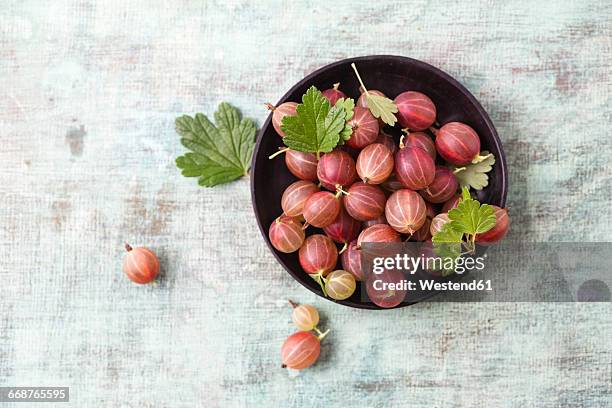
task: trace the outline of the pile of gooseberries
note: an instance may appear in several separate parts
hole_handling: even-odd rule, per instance
[[[482,161],[480,137],[469,124],[454,121],[438,125],[436,105],[428,96],[420,92],[409,90],[396,96],[394,102],[398,110],[396,127],[389,126],[371,113],[362,88],[362,95],[358,98],[353,115],[348,122],[353,132],[349,141],[320,156],[284,148],[273,157],[284,152],[286,167],[297,180],[285,188],[281,201],[282,213],[270,224],[269,239],[275,250],[286,253],[296,253],[303,270],[320,284],[324,295],[335,300],[349,299],[360,284],[367,284],[366,293],[372,302],[383,308],[396,307],[404,298],[404,292],[385,293],[371,289],[367,283],[370,276],[361,269],[361,244],[368,242],[400,242],[409,240],[430,243],[432,238],[449,220],[447,212],[458,205],[460,185],[455,175],[456,168]],[[494,206],[497,225],[489,231],[476,236],[476,243],[492,244],[504,238],[510,226],[507,210]],[[284,116],[296,114],[296,102],[286,102],[276,107],[269,105],[272,112],[272,123],[280,137],[285,137],[280,125]],[[321,93],[332,105],[341,98],[348,97],[337,84]],[[394,282],[402,277],[396,272],[387,272],[386,279]],[[313,339],[300,339],[306,342],[316,348]],[[379,90],[368,90],[372,94],[384,96]]]

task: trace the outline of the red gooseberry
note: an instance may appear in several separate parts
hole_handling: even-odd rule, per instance
[[[447,212],[454,208],[456,208],[461,198],[461,194],[455,194],[455,195],[445,202],[442,208],[441,212]]]
[[[281,128],[282,120],[285,116],[292,116],[296,115],[296,109],[298,104],[294,102],[285,102],[275,107],[275,106],[269,103],[266,103],[267,108],[272,112],[272,124],[277,133],[282,137],[286,136],[285,135]]]
[[[474,129],[464,123],[456,122],[450,122],[441,127],[439,130],[431,129],[436,136],[435,145],[438,152],[445,160],[451,164],[460,166],[468,164],[478,157],[480,152],[480,140]]]
[[[321,234],[317,234],[307,237],[300,249],[298,255],[299,263],[306,273],[313,275],[320,275],[324,276],[333,270],[337,263],[338,253],[336,246],[330,238]]]
[[[128,244],[126,242],[125,247],[127,253],[123,261],[123,270],[130,280],[139,284],[144,284],[152,282],[158,276],[159,270],[159,261],[155,253],[148,248],[142,247],[133,248]]]
[[[382,308],[392,308],[398,306],[405,299],[407,292],[405,289],[400,289],[397,287],[405,278],[404,274],[399,270],[395,269],[385,269],[379,274],[370,273],[365,283],[368,296],[373,303]]]
[[[348,189],[347,194],[343,200],[345,207],[350,216],[359,221],[365,221],[375,219],[379,217],[383,214],[386,200],[385,194],[380,187],[374,185],[366,184],[362,182],[356,182]]]
[[[483,245],[492,244],[498,242],[503,239],[506,235],[509,229],[510,222],[508,214],[508,210],[494,205],[492,205],[496,219],[496,223],[494,227],[490,230],[484,233],[478,234],[476,236],[476,242]]]
[[[388,178],[394,169],[394,164],[393,155],[389,149],[383,144],[375,143],[365,147],[360,153],[357,160],[356,167],[357,173],[364,183],[373,184],[380,184]]]
[[[352,127],[353,132],[346,144],[353,148],[360,149],[370,144],[375,142],[378,137],[379,129],[379,124],[376,118],[372,115],[368,109],[356,106],[354,109],[354,115],[347,123]]]
[[[317,168],[317,176],[322,186],[329,190],[334,191],[345,186],[350,186],[357,177],[355,162],[351,156],[347,152],[340,150],[335,150],[325,154],[319,160]]]
[[[311,195],[304,204],[303,210],[302,214],[307,224],[320,228],[330,225],[336,218],[340,212],[341,206],[339,196],[325,191],[320,191]]]
[[[305,202],[311,195],[319,191],[319,189],[313,182],[304,180],[299,180],[288,186],[283,193],[281,199],[281,206],[285,215],[292,217],[297,217],[302,215]]]
[[[426,206],[422,197],[417,193],[411,190],[405,189],[394,192],[387,201],[385,209],[385,214],[387,221],[392,228],[401,233],[412,234],[422,227],[426,218]]]
[[[317,181],[317,166],[318,162],[315,154],[302,152],[290,149],[285,152],[285,162],[290,172],[299,179],[313,181]]]
[[[341,261],[343,269],[349,272],[354,276],[357,281],[360,281],[364,279],[364,275],[362,270],[361,261],[361,251],[357,247],[357,240],[352,240],[349,244],[347,248],[341,255]]]
[[[335,83],[332,88],[322,91],[322,95],[330,102],[331,106],[334,106],[338,100],[342,98],[346,98],[346,97],[345,93],[339,90],[340,83]]]
[[[336,219],[329,225],[323,228],[323,229],[327,236],[337,243],[341,243],[345,245],[341,253],[345,250],[349,242],[356,239],[361,230],[361,223],[350,216],[343,207]]]
[[[357,248],[361,248],[363,243],[380,243],[401,242],[401,238],[397,231],[392,228],[386,224],[376,224],[365,229],[361,232],[358,238],[357,243]]]
[[[305,237],[304,231],[302,225],[297,218],[284,215],[282,215],[274,220],[269,227],[269,239],[274,248],[283,253],[291,253],[297,251],[303,244]]]
[[[427,152],[432,158],[434,161],[436,158],[436,148],[434,142],[430,136],[423,132],[407,132],[407,128],[403,130],[406,131],[406,135],[401,138],[400,143],[400,147],[407,146],[419,147]]]
[[[316,362],[320,354],[320,339],[311,332],[309,331],[300,331],[291,335],[286,339],[281,348],[281,352],[282,368],[288,368],[297,370],[301,370],[309,367]]]
[[[395,172],[398,180],[407,188],[414,190],[420,190],[425,188],[434,180],[435,174],[435,165],[434,161],[426,151],[420,148],[411,146],[406,146],[398,151],[395,156]]]
[[[442,166],[436,166],[435,175],[434,180],[424,189],[420,191],[421,195],[428,201],[432,203],[442,203],[448,200],[456,193],[459,186],[455,174],[448,167]]]
[[[398,109],[397,117],[400,125],[413,131],[419,131],[427,129],[434,124],[436,117],[436,107],[429,97],[422,93],[414,91],[407,91],[398,95],[394,100]]]

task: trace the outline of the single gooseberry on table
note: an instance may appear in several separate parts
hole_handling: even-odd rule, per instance
[[[383,144],[375,143],[365,147],[360,153],[357,160],[356,167],[357,173],[363,182],[369,184],[380,184],[388,178],[394,169],[394,161],[392,152]]]
[[[394,100],[398,109],[397,117],[398,121],[402,127],[407,128],[413,131],[421,131],[427,129],[433,125],[436,119],[436,107],[430,98],[426,95],[420,92],[412,91],[407,91],[398,95]]]
[[[451,164],[460,166],[469,164],[479,158],[480,148],[480,140],[478,135],[474,129],[464,123],[456,122],[451,122],[446,124],[439,129],[431,129],[435,136],[435,145],[438,152],[442,158]]]
[[[282,119],[286,116],[296,116],[296,109],[298,105],[296,102],[286,102],[276,106],[266,102],[266,106],[272,113],[272,124],[277,133],[282,137],[286,136],[285,135],[281,128]]]
[[[494,212],[496,219],[496,223],[494,227],[487,232],[476,235],[476,242],[482,245],[492,244],[501,241],[506,235],[509,229],[510,221],[508,215],[508,210],[494,205],[490,205],[494,208]]]
[[[307,304],[302,304],[298,305],[290,300],[289,302],[293,308],[292,315],[292,320],[295,325],[299,330],[304,331],[308,331],[315,330],[319,322],[319,315],[317,309],[311,305]]]
[[[297,218],[285,215],[281,215],[272,222],[269,228],[269,238],[273,247],[279,251],[285,253],[291,253],[297,251],[303,244],[305,236],[302,224]]]
[[[309,367],[316,362],[320,354],[320,337],[315,336],[311,331],[298,331],[287,338],[281,348],[281,354],[282,368],[288,368],[298,370],[304,369]]]
[[[397,179],[407,188],[413,190],[421,190],[427,187],[434,180],[435,174],[435,165],[434,161],[426,151],[420,148],[412,146],[401,146],[395,157],[395,171]]]
[[[334,106],[338,100],[342,98],[346,98],[346,94],[343,92],[339,90],[340,83],[335,83],[332,88],[322,91],[322,96],[326,98],[330,103],[331,106]]]
[[[356,284],[355,277],[350,272],[343,270],[335,270],[327,276],[325,288],[328,296],[336,300],[344,300],[350,297],[354,292],[356,288]]]
[[[343,198],[344,206],[351,217],[360,221],[365,221],[375,219],[379,217],[383,214],[385,206],[386,198],[384,193],[380,187],[374,185],[366,184],[362,182],[356,182],[347,191],[348,194]]]
[[[325,276],[334,269],[337,263],[338,253],[337,247],[329,237],[321,234],[317,234],[307,237],[300,249],[298,254],[299,262],[304,271],[311,275],[318,275]]]
[[[127,254],[124,258],[123,263],[123,270],[130,280],[139,284],[144,284],[152,282],[158,276],[159,270],[159,261],[155,253],[149,249],[144,247],[133,248],[126,242],[125,247]]]
[[[334,150],[334,151],[324,154],[319,160],[317,168],[317,176],[322,186],[329,190],[334,191],[345,186],[351,185],[357,177],[355,162],[351,156],[347,152],[340,150]]]
[[[385,209],[385,216],[390,226],[398,232],[412,235],[425,223],[426,215],[426,205],[422,197],[417,193],[411,190],[405,189],[394,192],[387,201]]]
[[[435,204],[442,203],[452,198],[457,191],[459,185],[455,175],[448,167],[442,166],[436,166],[434,180],[424,189],[420,191],[421,195],[428,201]]]
[[[313,182],[304,180],[299,180],[288,186],[283,193],[281,199],[281,207],[285,215],[292,217],[297,217],[301,216],[303,211],[306,200],[313,194],[319,191],[319,189]]]
[[[352,127],[353,132],[350,138],[346,143],[349,146],[353,148],[360,149],[375,142],[378,137],[379,131],[379,125],[378,121],[371,113],[368,109],[357,106],[354,109],[354,115],[347,123]]]
[[[302,215],[308,225],[312,225],[319,228],[323,228],[333,223],[340,212],[341,208],[339,193],[335,194],[325,191],[320,191],[311,195],[304,204]]]

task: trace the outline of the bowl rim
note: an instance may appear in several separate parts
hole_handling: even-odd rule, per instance
[[[494,145],[499,151],[504,152],[502,144],[496,129],[487,112],[473,94],[463,85],[446,72],[428,63],[409,57],[385,54],[345,58],[325,65],[317,69],[298,81],[277,101],[276,106],[287,101],[294,92],[305,83],[323,72],[341,65],[353,63],[383,59],[401,62],[407,62],[427,70],[434,71],[459,90],[475,107],[492,136]],[[255,178],[253,173],[250,178],[251,200],[253,210],[260,231],[268,247],[279,264],[302,286],[311,292],[331,302],[352,308],[374,310],[393,310],[413,305],[424,301],[438,293],[434,292],[417,302],[406,302],[392,308],[382,308],[372,303],[358,303],[347,299],[339,301],[324,296],[303,283],[300,278],[280,257],[267,238],[268,229],[257,215],[255,195]],[[496,157],[496,165],[500,166],[501,174],[501,188],[500,207],[505,206],[508,186],[508,173],[505,155],[501,153],[500,157]],[[269,114],[258,132],[251,163],[251,171],[254,172],[257,164],[257,158],[265,132],[269,127],[273,115]]]

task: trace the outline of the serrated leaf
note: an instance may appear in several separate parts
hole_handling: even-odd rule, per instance
[[[495,157],[487,151],[483,151],[479,155],[488,157],[477,163],[468,164],[468,165],[453,169],[456,171],[455,175],[461,187],[470,187],[476,190],[481,190],[488,185],[489,178],[487,173],[491,171],[492,167],[495,163]]]
[[[394,126],[397,121],[397,117],[393,114],[398,112],[398,108],[394,101],[384,96],[370,93],[366,91],[366,103],[370,111],[376,118],[381,118],[387,125]]]
[[[445,259],[449,258],[453,260],[453,262],[461,255],[463,234],[453,229],[450,223],[446,223],[432,238],[434,253],[439,257]],[[443,276],[446,276],[453,271],[448,269],[443,269]]]
[[[466,186],[462,190],[462,198],[459,202],[456,208],[450,210],[448,213],[451,222],[447,223],[458,233],[463,233],[472,235],[486,232],[495,226],[496,220],[493,207],[487,204],[481,204],[476,200],[465,196],[470,193]]]
[[[188,177],[197,177],[200,185],[210,187],[232,181],[247,174],[250,167],[255,142],[256,126],[250,118],[242,118],[237,109],[227,103],[222,102],[215,113],[216,127],[203,113],[198,113],[193,117],[184,115],[176,119],[176,131],[181,137],[181,144],[191,151],[176,159],[176,166],[181,169],[182,175]]]
[[[339,105],[330,108],[329,102],[316,87],[312,85],[302,97],[302,103],[297,106],[295,116],[285,116],[282,121],[281,128],[285,134],[283,141],[287,147],[298,151],[316,153],[329,152],[338,145],[340,133],[345,128],[345,117],[346,113],[344,107]]]
[[[340,133],[339,144],[342,145],[352,137],[353,130],[352,126],[347,122],[354,116],[354,111],[355,103],[352,98],[339,98],[335,105],[339,105],[343,107],[345,111],[345,125]]]

